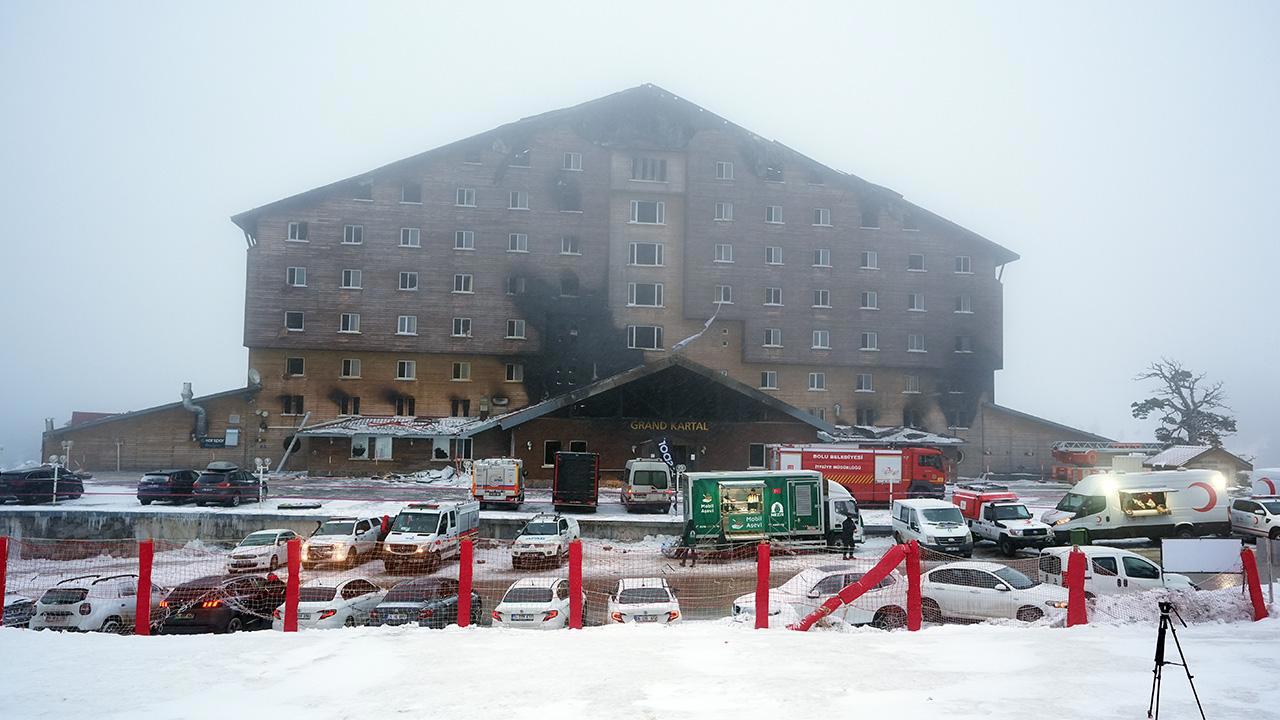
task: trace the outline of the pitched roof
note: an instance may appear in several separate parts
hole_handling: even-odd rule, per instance
[[[298,436],[317,437],[350,437],[356,435],[367,435],[414,438],[470,437],[479,426],[486,430],[492,424],[475,417],[449,417],[435,418],[395,416],[381,417],[362,416],[317,423],[298,432]]]
[[[1253,468],[1251,464],[1220,447],[1208,446],[1174,445],[1147,459],[1143,463],[1144,467],[1159,468],[1176,468],[1183,467],[1210,452],[1215,450],[1235,460],[1238,465],[1245,468]]]
[[[754,142],[763,143],[814,168],[823,170],[847,186],[900,202],[986,246],[998,257],[998,265],[1020,259],[1018,254],[970,230],[904,199],[901,194],[852,174],[832,168],[775,140],[767,140],[719,115],[652,84],[647,83],[572,106],[533,115],[433,149],[306,191],[236,214],[231,218],[253,244],[257,218],[263,213],[305,205],[336,189],[402,169],[485,139],[498,139],[514,130],[532,129],[586,114],[592,109],[621,105],[637,99],[666,103],[679,109],[702,124],[727,128]]]
[[[966,444],[964,439],[903,426],[884,427],[876,426],[853,426],[837,425],[835,433],[821,433],[820,437],[823,441],[836,443],[853,442],[867,446],[894,446],[911,445],[956,446]]]
[[[1049,420],[1004,406],[989,402],[983,402],[984,406],[1009,415],[1034,422],[1072,434],[1082,436],[1095,441],[1104,442],[1113,442],[1112,439]]]
[[[135,418],[144,415],[182,407],[182,401],[140,409],[139,410],[113,414],[103,414],[103,417],[46,431],[45,435],[57,435],[64,432],[82,430],[86,428],[108,423]],[[193,402],[198,403],[231,396],[238,393],[247,395],[257,393],[260,388],[248,387],[243,387],[193,398]]]

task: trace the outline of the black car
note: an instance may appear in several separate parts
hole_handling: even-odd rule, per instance
[[[29,622],[35,614],[36,608],[36,602],[29,598],[16,595],[6,595],[4,598],[2,627],[28,627]]]
[[[12,501],[20,504],[31,503],[40,503],[54,501],[55,476],[55,467],[51,465],[42,465],[37,467],[6,471],[0,474],[0,503]],[[57,500],[74,499],[80,498],[84,491],[83,481],[90,476],[60,468],[56,468],[57,476],[56,488]]]
[[[417,578],[403,581],[392,587],[383,600],[370,613],[368,625],[402,625],[416,622],[420,627],[443,628],[457,622],[459,584],[457,580],[444,578]],[[481,596],[473,590],[471,594],[470,623],[478,626],[481,616]]]
[[[203,506],[213,503],[234,507],[245,501],[257,501],[260,497],[265,499],[267,492],[265,481],[260,482],[257,476],[230,463],[224,462],[212,462],[198,476],[193,485],[193,497],[197,506]]]
[[[140,478],[137,488],[137,497],[142,505],[147,505],[154,501],[168,500],[179,503],[192,499],[194,483],[199,475],[195,470],[175,469],[149,471]]]
[[[285,601],[285,583],[275,576],[218,575],[204,577],[176,586],[159,606],[164,618],[160,626],[160,634],[227,633],[271,627],[273,610]]]

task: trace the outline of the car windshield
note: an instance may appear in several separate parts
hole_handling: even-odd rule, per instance
[[[1280,514],[1280,500],[1275,500],[1271,501],[1264,501],[1260,503],[1270,514]]]
[[[397,532],[426,533],[432,533],[437,531],[439,523],[439,514],[432,512],[402,512],[397,516],[393,530]]]
[[[302,587],[299,591],[299,602],[326,602],[334,599],[336,594],[336,587]]]
[[[920,466],[933,468],[938,470],[942,470],[942,459],[941,455],[923,454],[919,456],[918,463]]]
[[[1087,500],[1089,496],[1075,493],[1067,493],[1057,505],[1055,509],[1074,513],[1079,511]]]
[[[669,602],[670,598],[666,589],[662,588],[629,588],[624,590],[619,594],[618,602],[622,604],[655,603]]]
[[[1020,572],[1011,568],[1007,567],[994,571],[994,574],[999,578],[1007,583],[1012,587],[1019,590],[1031,588],[1038,584]]]
[[[143,476],[143,481],[163,481],[167,480],[169,476],[164,474],[148,474]]]
[[[202,472],[197,480],[200,482],[211,482],[215,483],[230,479],[231,473],[229,472]]]
[[[964,521],[959,509],[955,507],[949,508],[927,508],[922,510],[922,514],[925,520],[932,523],[951,523],[962,524]]]
[[[651,486],[657,489],[666,489],[668,486],[668,476],[666,472],[658,470],[640,470],[633,473],[631,481],[633,485],[640,485]]]
[[[543,603],[550,602],[552,598],[552,592],[550,588],[544,587],[514,587],[509,589],[503,599],[503,602],[514,603]]]
[[[313,533],[318,536],[331,535],[348,535],[352,534],[355,525],[354,521],[327,521]]]
[[[85,599],[88,593],[87,589],[81,588],[52,588],[45,592],[41,600],[42,603],[52,605],[62,605],[78,603]]]
[[[997,505],[994,509],[995,518],[998,520],[1010,520],[1029,519],[1033,516],[1024,505]]]
[[[449,594],[448,588],[438,582],[424,584],[406,583],[393,588],[387,593],[384,602],[420,602]]]
[[[558,532],[556,522],[532,522],[527,525],[523,534],[532,535],[554,535]]]
[[[275,533],[253,533],[240,542],[241,547],[257,546],[270,545],[275,543],[277,536]]]

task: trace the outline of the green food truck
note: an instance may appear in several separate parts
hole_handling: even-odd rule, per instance
[[[685,520],[693,519],[698,542],[729,542],[758,541],[764,539],[825,542],[832,540],[846,516],[855,518],[858,539],[863,536],[861,519],[855,500],[842,486],[825,480],[820,472],[800,470],[687,473],[682,479]]]

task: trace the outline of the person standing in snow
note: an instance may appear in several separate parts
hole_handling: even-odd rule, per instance
[[[846,516],[841,527],[841,537],[843,548],[843,559],[848,560],[854,558],[854,542],[855,532],[854,519],[850,516]]]
[[[683,538],[685,551],[681,558],[680,566],[686,566],[686,561],[690,562],[692,567],[696,567],[696,528],[692,517],[686,521]]]

